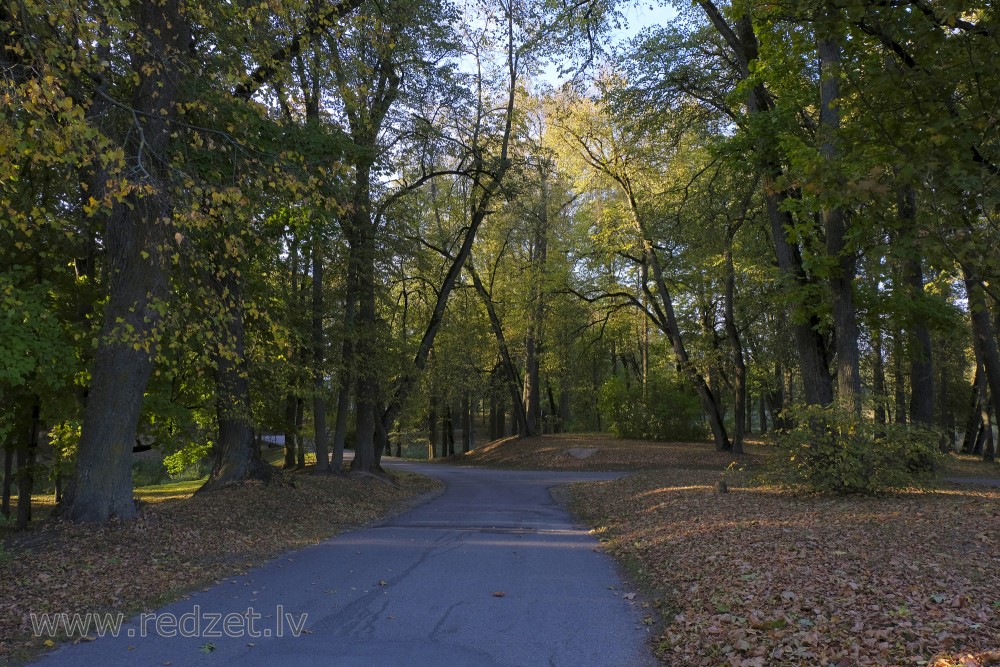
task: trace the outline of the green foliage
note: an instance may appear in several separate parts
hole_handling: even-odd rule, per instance
[[[775,438],[777,453],[766,475],[771,481],[794,489],[833,494],[878,494],[894,489],[918,487],[928,482],[942,457],[938,448],[939,434],[932,430],[910,425],[889,424],[881,425],[836,408],[811,406],[794,409],[792,416],[795,427]]]
[[[81,432],[81,423],[76,420],[69,420],[59,423],[50,429],[49,434],[50,444],[53,450],[54,458],[51,473],[54,477],[57,473],[68,474],[72,468]]]
[[[703,439],[706,435],[705,426],[701,419],[701,408],[698,400],[680,380],[652,378],[648,381],[645,398],[640,383],[627,384],[622,377],[616,376],[605,382],[601,388],[599,400],[599,408],[609,421],[608,431],[618,437],[634,439],[679,440]]]
[[[163,464],[172,479],[179,479],[189,474],[199,473],[198,478],[204,474],[198,464],[203,461],[210,451],[212,446],[210,442],[191,442],[177,451],[164,457]]]

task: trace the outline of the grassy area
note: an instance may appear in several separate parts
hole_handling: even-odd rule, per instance
[[[30,531],[9,535],[0,548],[0,664],[25,659],[44,649],[45,641],[32,636],[29,613],[138,612],[155,608],[209,582],[244,571],[279,554],[316,543],[344,529],[370,523],[441,485],[428,477],[393,472],[398,488],[372,480],[357,480],[311,475],[308,470],[283,475],[284,482],[265,486],[257,483],[192,497],[202,479],[136,489],[136,496],[145,501],[139,520],[99,527],[37,521]],[[51,509],[52,496],[36,498],[37,519]]]
[[[946,484],[932,490],[912,490],[876,498],[799,496],[756,482],[754,473],[767,459],[768,447],[753,443],[742,458],[715,452],[708,443],[654,443],[569,435],[499,442],[450,461],[464,464],[531,469],[633,469],[639,473],[611,482],[574,485],[570,494],[575,512],[591,525],[607,550],[629,571],[645,597],[646,623],[654,628],[654,649],[667,665],[759,667],[886,665],[981,666],[1000,663],[1000,654],[988,652],[1000,646],[1000,582],[996,544],[1000,544],[1000,489]],[[996,478],[999,467],[968,457],[949,457],[941,473],[946,476]],[[567,454],[569,449],[598,449],[582,460]],[[719,494],[715,484],[724,477],[731,491]]]

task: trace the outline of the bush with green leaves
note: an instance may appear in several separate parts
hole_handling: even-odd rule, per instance
[[[930,480],[942,456],[938,447],[940,435],[934,430],[912,425],[889,424],[883,425],[834,407],[804,406],[792,410],[790,416],[795,427],[774,437],[777,451],[765,476],[771,481],[797,490],[837,494],[879,494],[890,490],[924,486]]]
[[[599,398],[599,408],[608,420],[608,429],[611,434],[621,438],[666,440],[671,441],[704,439],[706,432],[699,401],[680,380],[658,378],[654,376],[648,381],[644,397],[640,383],[627,384],[621,377],[612,377],[602,386]]]

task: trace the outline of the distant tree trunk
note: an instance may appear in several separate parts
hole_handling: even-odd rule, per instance
[[[909,411],[910,421],[929,427],[933,425],[935,402],[931,336],[925,318],[910,317],[910,361],[911,397]],[[913,295],[917,298],[922,298],[924,288],[921,264],[920,259],[910,259],[905,263],[906,281]],[[916,195],[911,193],[911,198]]]
[[[954,451],[955,443],[955,429],[954,416],[949,405],[950,401],[949,394],[948,379],[946,368],[942,365],[940,371],[940,390],[938,394],[940,397],[940,417],[938,423],[943,432],[940,443],[941,453],[949,453]]]
[[[21,428],[21,441],[17,449],[17,460],[18,504],[15,528],[19,530],[26,529],[31,519],[32,511],[32,495],[35,473],[35,466],[40,423],[40,400],[37,395],[33,395],[28,403],[26,417]]]
[[[438,429],[438,422],[437,403],[435,397],[432,395],[428,412],[428,436],[431,449],[432,458],[437,458]]]
[[[298,401],[297,394],[298,390],[294,376],[290,376],[288,380],[288,391],[285,397],[285,404],[284,425],[285,435],[284,468],[291,469],[295,467],[297,439],[298,434],[295,427]],[[297,231],[292,227],[288,253],[289,267],[287,302],[293,311],[297,311],[300,306],[299,279],[300,240]],[[300,350],[297,345],[291,345],[287,353],[287,363],[289,368],[293,368]]]
[[[897,331],[893,335],[892,358],[894,382],[894,403],[895,409],[894,422],[898,424],[907,424],[907,416],[905,379],[903,369],[903,347],[901,338],[902,336],[901,332]]]
[[[284,426],[284,462],[283,467],[286,469],[291,469],[295,467],[295,459],[297,435],[296,428],[297,398],[293,393],[289,392],[285,397],[285,407],[283,424]]]
[[[227,318],[221,338],[225,343],[225,350],[214,353],[216,385],[216,410],[219,433],[211,454],[212,470],[205,484],[199,489],[198,493],[214,491],[230,485],[250,480],[270,480],[274,473],[273,467],[260,459],[255,443],[252,424],[249,379],[246,365],[244,315],[240,280],[230,272],[224,282],[216,285],[218,295],[227,306]]]
[[[130,41],[132,66],[137,80],[131,104],[139,131],[130,130],[122,146],[128,163],[143,165],[146,179],[135,182],[136,190],[112,207],[103,237],[108,279],[108,297],[98,346],[94,353],[88,398],[79,443],[75,470],[62,511],[71,521],[105,523],[113,518],[134,519],[137,509],[132,497],[132,453],[143,397],[153,366],[163,302],[169,292],[168,274],[173,205],[170,189],[171,173],[169,150],[184,69],[182,62],[192,41],[180,0],[144,1],[137,4],[137,35]],[[144,194],[144,185],[153,190]]]
[[[759,431],[762,436],[768,432],[767,418],[767,402],[766,397],[763,393],[759,396],[758,407]]]
[[[338,378],[338,393],[337,412],[331,466],[331,470],[338,475],[342,472],[347,428],[350,409],[350,398],[353,381],[354,349],[354,325],[356,305],[356,276],[354,253],[350,251],[348,263],[347,290],[344,314],[344,336],[341,352],[341,363]]]
[[[304,400],[300,396],[296,401],[295,429],[296,437],[296,467],[300,469],[305,468],[305,439],[303,430],[304,418]]]
[[[883,355],[883,341],[881,328],[876,324],[872,330],[872,358],[873,380],[872,390],[874,403],[875,422],[883,426],[887,424],[886,407],[887,400],[885,382],[885,371]]]
[[[552,428],[551,433],[561,433],[559,414],[559,406],[557,405],[551,383],[547,377],[546,384],[546,390],[549,403],[549,408],[551,416]]]
[[[472,450],[473,442],[473,421],[472,408],[469,394],[467,392],[463,394],[462,403],[462,452],[467,453]]]
[[[13,467],[15,447],[12,441],[8,440],[4,446],[4,474],[2,490],[2,501],[0,501],[0,512],[5,517],[10,518],[11,495],[13,476]]]
[[[767,398],[771,414],[774,429],[777,431],[783,431],[788,429],[789,425],[784,412],[786,404],[785,381],[785,371],[781,362],[777,361],[774,368],[774,378],[773,391],[769,392]]]
[[[317,228],[314,233],[312,264],[312,343],[313,369],[313,407],[314,439],[316,455],[316,471],[320,473],[329,472],[330,466],[327,442],[325,367],[325,346],[323,326],[324,305],[323,298],[324,261],[323,254],[322,231]]]
[[[559,413],[559,432],[564,432],[568,431],[570,423],[570,393],[564,384],[560,392]]]
[[[376,428],[374,445],[376,460],[381,461],[383,454],[387,451],[391,454],[391,443],[389,439],[389,434],[383,421],[379,419],[375,419],[375,428]],[[376,414],[380,414],[381,408],[376,406]]]
[[[491,394],[489,397],[488,420],[488,438],[490,442],[497,438],[497,434],[496,417],[498,409],[498,401],[495,395]]]
[[[441,447],[441,455],[445,458],[453,455],[453,427],[451,419],[451,407],[446,403],[442,414],[441,423],[440,441]]]
[[[734,412],[735,416],[734,433],[732,448],[733,452],[742,455],[745,425],[744,419],[747,415],[746,368],[743,349],[735,319],[734,305],[735,275],[732,254],[732,237],[730,233],[725,253],[725,269],[724,318],[727,337],[731,348],[735,372],[733,381],[735,398]]]

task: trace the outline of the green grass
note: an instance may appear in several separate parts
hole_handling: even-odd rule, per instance
[[[204,484],[206,478],[182,481],[149,486],[137,487],[134,491],[134,495],[141,500],[149,502],[158,502],[163,500],[187,497],[191,495]]]

